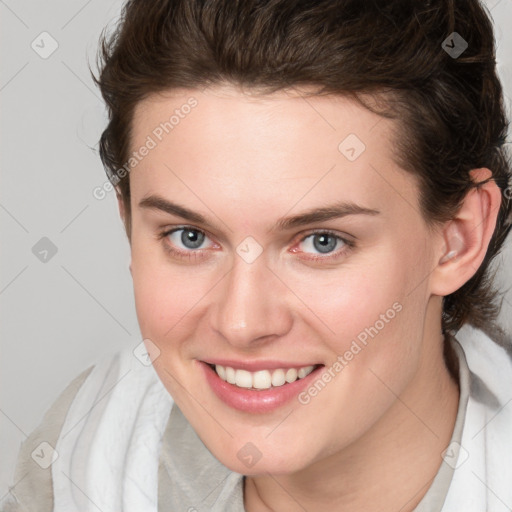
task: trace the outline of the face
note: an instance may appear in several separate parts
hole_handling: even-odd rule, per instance
[[[420,213],[416,180],[393,163],[393,122],[380,118],[349,99],[330,96],[304,98],[295,91],[262,96],[244,94],[233,88],[217,86],[206,90],[183,90],[151,97],[138,104],[133,121],[132,150],[151,147],[130,174],[132,219],[131,266],[139,325],[149,351],[159,355],[152,363],[165,386],[209,450],[229,468],[242,474],[287,473],[298,471],[347,450],[383,422],[396,403],[395,395],[416,390],[427,358],[432,358],[424,338],[430,297],[427,277],[433,265],[432,237]]]

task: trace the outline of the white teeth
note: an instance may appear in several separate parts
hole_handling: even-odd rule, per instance
[[[248,388],[252,387],[252,383],[253,379],[251,373],[245,370],[237,369],[235,373],[235,384],[239,387]]]
[[[225,367],[221,365],[215,365],[215,369],[218,376],[223,380],[242,388],[267,389],[284,385],[286,383],[291,383],[297,380],[305,377],[311,373],[315,367],[313,366],[302,367],[298,369],[292,368],[287,370],[281,369],[277,369],[272,371],[268,370],[262,370],[254,372],[250,372],[246,370],[238,369],[236,370],[231,367]]]
[[[271,384],[271,373],[267,370],[263,370],[261,371],[257,371],[252,374],[252,387],[259,389],[266,389],[270,388]]]
[[[298,378],[300,379],[305,377],[310,374],[314,367],[312,366],[307,366],[309,367],[301,368],[298,371]]]
[[[286,382],[291,383],[297,380],[298,375],[298,371],[296,369],[292,368],[290,369],[288,369],[285,376]]]
[[[226,381],[226,370],[223,366],[217,365],[215,367],[217,373],[222,380]]]
[[[226,381],[231,384],[235,384],[236,381],[235,376],[235,371],[234,369],[230,367],[226,367],[225,369],[226,371]],[[220,375],[219,376],[222,378]]]
[[[279,386],[284,385],[286,381],[285,377],[285,373],[283,369],[278,369],[273,372],[271,379],[271,384],[276,387]]]

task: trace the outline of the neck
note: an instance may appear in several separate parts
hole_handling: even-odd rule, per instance
[[[412,512],[428,490],[442,462],[442,453],[450,442],[457,414],[459,395],[458,384],[445,366],[443,356],[443,341],[439,335],[440,329],[436,326],[424,335],[422,362],[410,384],[381,419],[353,444],[343,450],[296,473],[284,475],[264,475],[245,478],[245,504],[247,512],[266,512],[274,510],[298,511],[327,509],[334,510],[379,510],[383,512]]]

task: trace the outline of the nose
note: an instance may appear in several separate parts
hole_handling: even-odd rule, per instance
[[[231,270],[218,285],[213,308],[212,320],[212,328],[216,331],[231,345],[238,348],[258,347],[263,343],[273,340],[286,334],[292,328],[292,314],[287,303],[289,292],[283,284],[266,265],[264,258],[260,256],[256,261],[249,263],[236,256]]]

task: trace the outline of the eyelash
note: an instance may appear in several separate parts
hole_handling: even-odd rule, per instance
[[[316,234],[320,234],[329,235],[335,238],[339,241],[343,242],[344,246],[343,248],[326,256],[309,256],[303,259],[314,261],[328,262],[339,258],[355,247],[355,242],[346,238],[340,236],[334,232],[328,229],[317,229],[309,232],[300,239],[296,245],[302,243],[310,237]],[[164,250],[174,257],[177,257],[182,259],[195,260],[202,257],[201,253],[205,250],[200,249],[187,251],[183,251],[175,249],[168,243],[164,242]],[[166,230],[165,230],[157,235],[157,240],[163,240],[168,236],[178,231],[188,230],[197,232],[207,236],[205,232],[197,228],[190,226],[181,226]]]

